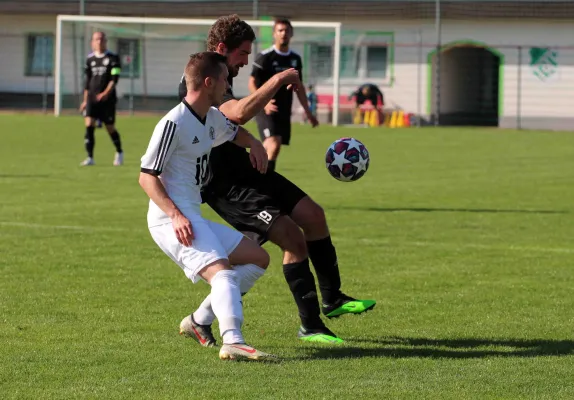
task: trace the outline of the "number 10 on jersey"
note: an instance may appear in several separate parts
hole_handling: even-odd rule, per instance
[[[196,180],[196,185],[203,185],[206,181],[206,179],[208,175],[208,156],[209,155],[205,154],[201,157],[197,157],[195,180]]]

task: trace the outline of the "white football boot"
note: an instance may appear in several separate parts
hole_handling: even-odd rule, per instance
[[[219,355],[220,360],[240,360],[263,361],[278,361],[278,357],[258,350],[246,344],[223,344],[220,350]]]
[[[113,163],[114,166],[119,166],[123,165],[123,152],[121,153],[116,152],[115,155]]]
[[[180,324],[180,335],[192,338],[196,341],[202,346],[207,347],[214,347],[216,344],[216,340],[213,335],[211,325],[201,325],[195,322],[192,315],[189,315],[183,319]]]
[[[81,162],[80,166],[90,166],[95,165],[95,162],[93,158],[89,157],[88,157],[83,161]]]

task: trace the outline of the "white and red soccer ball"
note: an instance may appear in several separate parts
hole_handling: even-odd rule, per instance
[[[326,165],[329,172],[335,179],[346,182],[355,181],[359,179],[365,174],[368,169],[370,160],[368,151],[364,145],[356,139],[352,138],[342,138],[337,140],[329,146],[326,155]]]

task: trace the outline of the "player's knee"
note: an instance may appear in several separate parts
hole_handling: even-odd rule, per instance
[[[308,197],[304,197],[297,205],[293,211],[292,216],[297,223],[306,233],[325,229],[327,225],[325,213],[321,206]]]
[[[221,271],[226,270],[234,271],[233,270],[229,263],[227,259],[221,259],[207,265],[198,272],[198,275],[208,283],[211,283],[212,279]]]
[[[106,124],[105,126],[108,133],[110,134],[114,133],[116,129],[115,130],[115,125],[113,124]]]
[[[279,246],[283,251],[292,253],[294,257],[303,260],[307,255],[307,251],[305,237],[297,225],[290,217],[282,217],[272,226],[269,235],[270,240]]]
[[[264,248],[258,247],[258,249],[254,254],[254,261],[253,263],[263,269],[267,269],[270,263],[270,257],[268,253]]]

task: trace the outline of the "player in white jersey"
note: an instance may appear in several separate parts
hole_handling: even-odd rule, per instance
[[[269,263],[269,256],[261,247],[232,228],[204,219],[200,212],[201,196],[199,191],[209,176],[208,161],[211,148],[230,140],[243,147],[250,148],[252,165],[261,173],[266,173],[267,159],[263,145],[245,130],[230,122],[214,107],[220,104],[227,87],[228,72],[225,57],[215,52],[203,52],[191,56],[185,70],[187,89],[186,97],[157,124],[146,152],[141,161],[140,184],[150,199],[147,221],[151,236],[160,248],[176,263],[182,268],[187,277],[195,283],[202,279],[211,285],[210,299],[212,310],[219,322],[223,343],[219,355],[221,359],[238,359],[267,360],[276,358],[246,344],[241,331],[243,316],[241,294],[247,292],[263,274]],[[195,325],[191,314],[182,321],[182,325]]]

